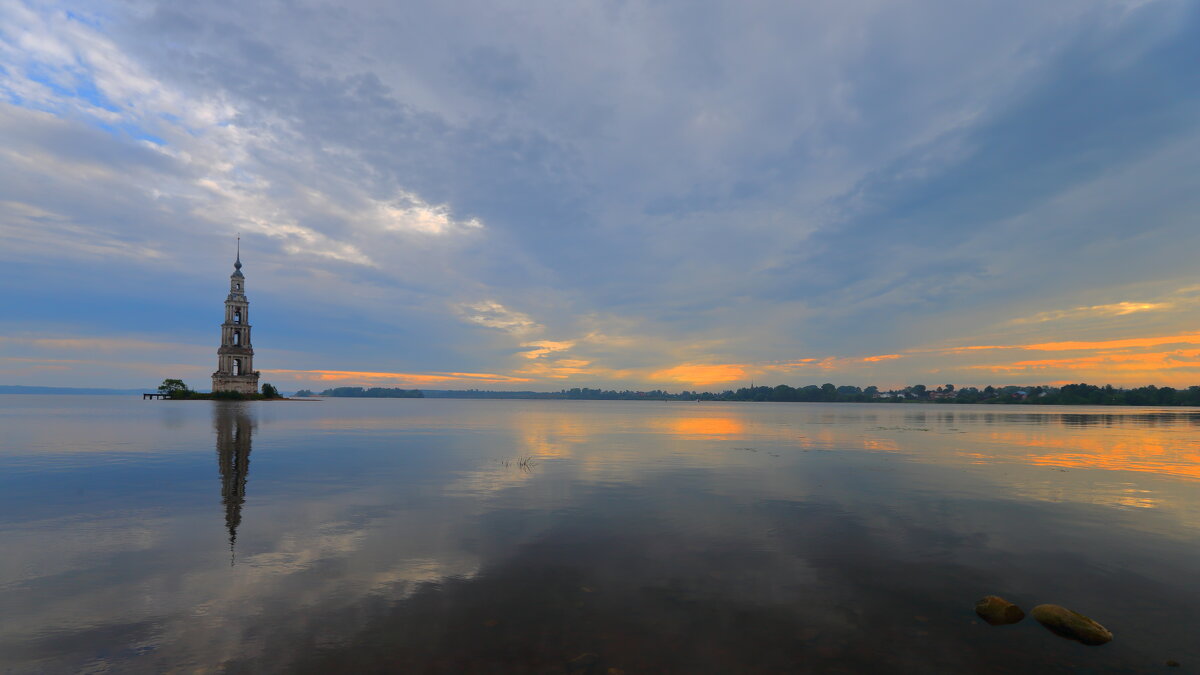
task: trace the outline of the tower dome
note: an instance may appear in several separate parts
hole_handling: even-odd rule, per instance
[[[231,276],[235,277],[244,278],[242,271],[241,273],[242,264],[240,261],[240,235],[238,238],[237,253],[234,265],[235,271]]]

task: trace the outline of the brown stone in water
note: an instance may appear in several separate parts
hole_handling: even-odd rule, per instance
[[[1112,633],[1094,620],[1077,612],[1053,604],[1045,604],[1034,607],[1031,612],[1032,616],[1049,630],[1062,637],[1075,640],[1087,645],[1099,645],[1107,643],[1113,639]]]
[[[998,596],[989,595],[978,601],[975,608],[976,613],[991,625],[1003,625],[1012,624],[1020,621],[1024,618],[1025,614],[1018,606]]]

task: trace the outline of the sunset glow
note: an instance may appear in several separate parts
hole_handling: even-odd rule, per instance
[[[744,365],[733,364],[684,364],[653,372],[650,376],[650,381],[666,380],[670,382],[700,386],[745,380],[747,371]]]
[[[293,370],[276,370],[266,369],[264,373],[275,375],[289,376],[302,381],[311,381],[349,383],[386,381],[410,385],[425,385],[451,383],[487,383],[528,382],[532,380],[502,375],[483,373],[448,373],[430,374],[348,371],[316,370],[303,371]]]

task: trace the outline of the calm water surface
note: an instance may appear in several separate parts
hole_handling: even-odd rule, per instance
[[[307,403],[144,402],[131,397],[5,396],[0,405],[0,672],[442,672],[446,673],[1041,672],[1198,672],[1200,647],[1200,413],[1180,410],[837,404],[762,404],[342,399]],[[985,594],[1001,594],[1025,608],[1052,602],[1089,614],[1116,634],[1112,643],[1091,648],[1057,637],[1032,620],[994,628],[976,618],[973,603]]]

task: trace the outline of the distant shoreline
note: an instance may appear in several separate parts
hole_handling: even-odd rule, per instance
[[[578,388],[553,392],[466,390],[423,390],[425,398],[563,400],[622,400],[744,402],[871,403],[963,405],[1014,405],[1115,406],[1160,407],[1200,407],[1200,386],[1179,389],[1151,386],[1129,389],[1120,389],[1107,385],[1071,384],[1054,387],[1047,386],[957,387],[948,384],[932,390],[921,384],[883,392],[878,387],[838,386],[828,383],[820,386],[812,385],[796,388],[785,385],[751,387],[717,392],[620,391]]]
[[[637,401],[716,402],[880,403],[938,405],[1023,405],[1165,407],[1200,408],[1200,385],[1182,389],[1151,386],[1129,389],[1080,383],[1053,387],[965,387],[960,389],[950,385],[930,390],[921,384],[882,392],[877,387],[837,386],[829,384],[796,388],[785,385],[751,387],[719,392],[618,391],[583,388],[566,389],[555,392],[472,390],[412,390],[381,388],[341,387],[317,393],[302,389],[287,397],[264,398],[260,393],[239,398],[223,394],[193,392],[190,396],[171,400],[316,400],[327,398],[423,398],[493,400],[614,400]],[[133,389],[0,385],[0,394],[47,395],[92,395],[137,396],[154,392],[153,388]]]
[[[816,404],[830,403],[845,404],[865,404],[948,407],[986,407],[1020,405],[1043,408],[1062,407],[1139,407],[1199,409],[1200,405],[1174,404],[1082,403],[1040,403],[1025,401],[1013,403],[986,402],[958,403],[951,401],[895,401],[885,400],[863,401],[763,401],[741,400],[713,400],[643,399],[566,398],[556,397],[494,397],[490,398],[476,397],[427,396],[423,399],[458,400],[486,400],[499,401],[530,400],[553,401],[604,401],[625,402],[632,401],[686,403],[781,403]],[[285,400],[312,401],[328,399],[359,399],[392,400],[412,397],[331,397],[315,395],[311,397],[291,398]]]

